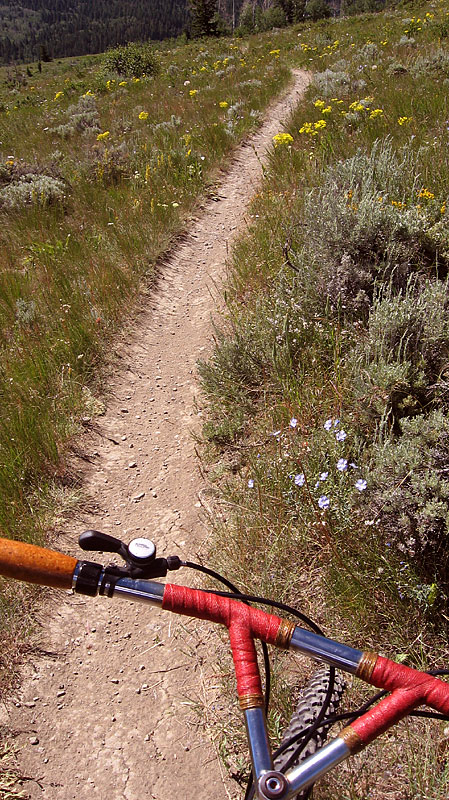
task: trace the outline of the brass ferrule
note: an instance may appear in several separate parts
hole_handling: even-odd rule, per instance
[[[365,746],[357,732],[351,726],[347,726],[338,733],[338,737],[342,739],[348,748],[351,754],[354,754],[361,751]]]
[[[356,671],[355,675],[364,681],[369,682],[377,660],[378,654],[374,652],[370,651],[365,651],[363,654]]]
[[[284,649],[289,649],[291,639],[296,626],[296,623],[286,619],[282,619],[274,641],[274,644],[278,647]]]
[[[257,694],[250,694],[239,696],[239,700],[240,708],[244,711],[248,709],[259,707],[264,707],[264,698],[262,694],[255,693]]]

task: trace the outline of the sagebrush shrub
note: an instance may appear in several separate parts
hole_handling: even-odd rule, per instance
[[[417,79],[424,76],[432,75],[445,78],[449,77],[449,52],[443,48],[439,48],[434,52],[428,55],[419,56],[410,67],[410,71],[414,78]]]
[[[425,412],[433,406],[449,410],[449,293],[447,282],[428,282],[423,288],[416,279],[410,282],[404,295],[395,295],[390,288],[375,302],[370,314],[367,331],[349,358],[352,369],[353,391],[359,407],[359,413],[363,412],[371,421],[386,423],[398,431],[401,418]]]
[[[340,162],[327,170],[321,187],[311,192],[306,200],[304,214],[304,227],[307,233],[304,249],[305,260],[316,267],[314,291],[320,305],[336,309],[347,317],[358,317],[368,310],[378,285],[387,283],[400,292],[406,289],[410,275],[416,273],[426,276],[446,276],[449,264],[447,253],[449,249],[447,226],[442,225],[439,204],[435,201],[421,203],[419,196],[422,185],[417,164],[418,155],[408,147],[396,154],[389,139],[375,143],[369,156],[360,150],[354,157]]]
[[[0,190],[0,207],[10,210],[17,210],[31,205],[42,206],[42,207],[51,205],[60,204],[64,205],[67,195],[67,185],[61,180],[45,175],[26,174],[20,177],[18,181],[11,183]]]
[[[414,573],[423,579],[447,584],[449,576],[449,544],[448,535],[449,513],[449,418],[440,411],[434,411],[429,414],[401,420],[401,434],[375,447],[368,491],[363,500],[369,507],[369,513],[378,523],[387,547],[395,550],[404,563],[409,565]]]
[[[54,128],[53,132],[64,138],[68,138],[75,133],[96,133],[100,132],[100,119],[98,114],[96,100],[92,95],[85,95],[80,97],[77,103],[69,106],[66,112],[67,122],[60,125]]]

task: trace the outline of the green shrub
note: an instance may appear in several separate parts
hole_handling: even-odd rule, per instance
[[[100,120],[97,109],[96,99],[91,95],[82,95],[76,104],[69,106],[66,112],[67,122],[54,128],[53,132],[64,138],[68,138],[75,133],[97,133],[101,131]]]
[[[434,199],[421,203],[420,198],[422,184],[417,165],[417,154],[407,147],[396,153],[388,139],[375,143],[369,156],[360,150],[351,158],[338,163],[327,170],[321,187],[311,192],[306,200],[304,215],[304,227],[307,233],[303,259],[314,276],[314,290],[321,307],[334,309],[350,318],[366,318],[377,286],[388,283],[397,292],[405,292],[410,276],[415,273],[425,276],[446,276],[449,263],[447,254],[449,250],[447,226],[441,224],[440,204]]]
[[[369,320],[367,333],[362,339],[352,355],[352,369],[354,392],[360,408],[372,421],[387,423],[398,431],[401,418],[422,413],[433,406],[449,409],[449,376],[446,371],[449,360],[449,301],[448,284],[441,282],[429,282],[420,290],[419,281],[413,280],[409,284],[404,295],[394,295],[390,287],[374,304]]]
[[[26,174],[20,177],[18,181],[11,183],[0,190],[0,206],[5,209],[10,210],[17,210],[27,206],[34,205],[43,207],[51,205],[60,204],[64,205],[67,194],[67,187],[62,180],[45,175]]]
[[[426,581],[446,584],[449,577],[449,547],[448,534],[449,512],[449,418],[440,411],[433,412],[400,422],[401,434],[396,438],[391,438],[375,448],[368,490],[363,500],[368,504],[371,517],[378,522],[387,549],[392,548],[402,561],[403,572],[410,571]],[[401,584],[404,588],[409,581],[401,580]]]
[[[152,47],[149,43],[130,43],[108,51],[105,55],[103,63],[105,71],[115,73],[121,76],[132,77],[138,77],[154,75],[158,72],[158,63]]]

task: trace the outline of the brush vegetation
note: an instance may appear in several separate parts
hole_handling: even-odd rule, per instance
[[[294,602],[314,615],[330,636],[373,648],[422,668],[443,667],[447,656],[449,482],[448,449],[449,415],[449,334],[448,109],[447,104],[449,11],[443,3],[421,8],[299,26],[283,46],[295,52],[295,63],[314,71],[307,95],[275,138],[261,189],[253,199],[248,229],[233,249],[225,291],[226,311],[217,326],[213,356],[199,366],[208,414],[204,434],[210,477],[223,513],[215,528],[223,565],[238,585],[254,593]],[[388,742],[389,756],[381,743],[368,766],[330,778],[314,791],[317,798],[446,798],[449,775],[437,744],[438,730],[404,722]],[[274,734],[283,705],[283,691],[272,722]]]

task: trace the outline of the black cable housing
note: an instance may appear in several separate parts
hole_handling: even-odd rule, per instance
[[[318,729],[331,726],[340,721],[347,721],[349,724],[361,716],[375,703],[389,693],[383,690],[374,695],[355,711],[340,714],[325,718],[334,690],[335,668],[329,666],[329,685],[320,711],[315,721],[308,728],[293,736],[279,747],[273,754],[274,759],[298,741],[298,746],[283,767],[283,771],[287,771],[295,762],[314,734]],[[287,612],[300,620],[319,635],[326,636],[319,626],[305,614],[284,603],[261,597],[240,592],[230,581],[215,571],[202,565],[191,562],[182,562],[182,565],[202,572],[222,583],[229,588],[229,592],[210,590],[203,590],[210,593],[239,600],[247,604],[256,603],[269,606]],[[265,710],[268,715],[271,682],[268,650],[266,644],[262,641],[265,671]],[[413,711],[408,716],[433,719],[443,721],[449,721],[449,715],[426,711]],[[249,800],[254,794],[253,778],[250,774],[245,793],[245,800]],[[427,674],[434,676],[449,675],[449,669],[428,670]],[[305,800],[309,797],[314,785],[311,785],[303,796]]]

